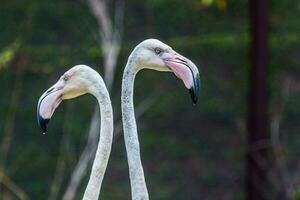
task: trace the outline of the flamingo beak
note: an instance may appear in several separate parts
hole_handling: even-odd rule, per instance
[[[189,90],[193,103],[196,104],[197,102],[200,90],[200,78],[198,69],[194,63],[188,59],[183,56],[172,50],[167,52],[163,52],[161,56],[163,60],[167,66],[176,76],[182,80],[186,88]]]
[[[49,122],[56,108],[58,107],[62,100],[62,96],[64,85],[65,84],[63,80],[59,80],[59,81],[47,90],[39,99],[37,109],[37,120],[39,126],[42,130],[44,134],[47,130],[47,125]]]

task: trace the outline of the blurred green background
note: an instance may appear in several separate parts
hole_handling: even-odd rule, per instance
[[[151,199],[180,199],[231,200],[244,199],[245,195],[244,187],[246,142],[245,123],[246,119],[249,72],[249,2],[245,0],[236,1],[232,0],[129,0],[124,3],[124,15],[120,54],[117,61],[115,77],[110,94],[112,99],[116,124],[120,122],[120,93],[122,72],[131,51],[138,43],[147,38],[157,38],[172,46],[175,50],[189,58],[199,67],[202,85],[198,105],[193,105],[183,84],[172,73],[160,73],[148,70],[139,73],[135,85],[135,105],[138,105],[150,96],[151,102],[137,121],[141,146],[142,159],[149,192]],[[3,0],[0,7],[0,81],[1,85],[0,116],[1,174],[0,199],[62,199],[76,164],[86,144],[90,122],[96,101],[93,97],[86,95],[80,98],[63,102],[50,122],[48,134],[42,135],[36,121],[36,108],[38,99],[42,93],[54,83],[64,71],[77,64],[87,64],[104,76],[103,55],[98,23],[85,0]],[[300,194],[300,136],[299,132],[300,126],[300,2],[296,0],[271,0],[270,5],[270,16],[271,30],[269,39],[270,55],[268,83],[270,104],[269,111],[271,121],[279,118],[280,124],[279,135],[280,149],[273,154],[279,158],[279,166],[275,166],[270,175],[271,188],[265,189],[271,199],[299,198]],[[130,188],[127,161],[123,137],[120,132],[114,141],[111,156],[101,191],[101,199],[130,199]],[[113,20],[117,11],[119,1],[107,1],[108,16]],[[76,199],[81,199],[86,186],[90,169],[90,164],[86,175],[76,191]],[[284,195],[286,190],[290,190],[288,195]]]

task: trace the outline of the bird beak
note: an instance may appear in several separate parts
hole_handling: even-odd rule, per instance
[[[184,82],[185,87],[189,90],[193,103],[196,104],[197,102],[200,90],[200,78],[198,69],[194,63],[188,59],[183,56],[172,50],[168,52],[164,52],[161,56],[168,68],[179,78]]]
[[[47,125],[49,122],[56,108],[58,107],[62,100],[62,96],[64,85],[65,84],[63,80],[59,80],[59,81],[47,90],[39,99],[37,109],[37,118],[38,124],[43,131],[45,133],[47,129]]]

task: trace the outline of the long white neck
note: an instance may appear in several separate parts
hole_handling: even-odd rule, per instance
[[[102,182],[107,165],[111,150],[113,135],[113,113],[110,99],[109,94],[103,80],[99,75],[93,87],[94,88],[91,92],[97,99],[99,104],[101,117],[101,121],[100,136],[97,150],[95,158],[93,164],[89,181],[84,194],[83,200],[96,200],[98,199]]]
[[[134,62],[134,53],[132,53],[128,60],[128,62],[125,68],[123,76],[122,85],[121,103],[122,109],[122,116],[123,122],[124,136],[127,154],[129,169],[130,180],[131,186],[132,200],[148,200],[149,198],[145,180],[144,175],[140,154],[140,150],[135,117],[134,111],[133,96],[134,82],[135,76],[138,71],[138,69]]]

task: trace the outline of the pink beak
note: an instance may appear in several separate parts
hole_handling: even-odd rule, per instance
[[[168,68],[175,73],[175,75],[183,81],[186,88],[189,89],[190,93],[193,103],[197,104],[196,103],[198,99],[200,87],[200,78],[198,69],[194,63],[176,52],[172,50],[169,50],[171,51],[161,53],[161,56]]]
[[[64,80],[60,80],[55,84],[42,95],[39,99],[37,109],[37,117],[38,123],[41,129],[42,129],[45,133],[47,129],[47,125],[51,118],[56,108],[58,107],[62,100],[61,98],[64,85]]]

